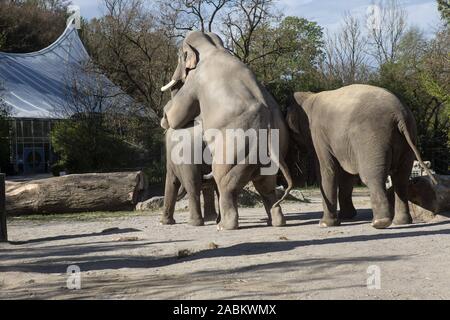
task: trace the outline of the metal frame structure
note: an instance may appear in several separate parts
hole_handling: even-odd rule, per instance
[[[55,119],[33,118],[14,118],[10,120],[11,133],[10,138],[10,161],[13,166],[14,170],[17,174],[31,174],[46,173],[50,172],[51,165],[54,163],[55,157],[51,144],[50,133],[53,126],[56,121]]]

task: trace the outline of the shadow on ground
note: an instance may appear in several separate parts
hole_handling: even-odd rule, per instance
[[[20,245],[36,243],[53,241],[64,240],[74,239],[78,238],[95,237],[108,235],[115,234],[122,234],[136,232],[140,232],[141,230],[130,228],[121,229],[117,228],[110,228],[112,229],[107,229],[101,232],[80,234],[64,235],[51,237],[47,237],[34,239],[23,241],[10,241],[9,244],[14,245]]]
[[[65,273],[68,265],[76,264],[84,271],[92,271],[128,268],[138,269],[158,268],[175,264],[220,257],[231,257],[261,255],[289,251],[302,247],[319,246],[333,244],[363,242],[391,239],[404,239],[418,237],[441,235],[450,235],[450,230],[420,230],[423,225],[410,226],[408,231],[400,231],[393,229],[381,230],[376,234],[334,237],[306,240],[266,242],[247,242],[225,247],[197,252],[185,258],[180,258],[173,256],[136,256],[128,254],[122,254],[112,255],[104,254],[100,256],[87,256],[91,253],[98,252],[104,253],[123,250],[130,250],[139,246],[150,246],[156,242],[109,243],[94,243],[78,245],[59,245],[35,248],[24,248],[19,250],[15,248],[8,250],[0,250],[0,261],[12,260],[11,263],[0,265],[0,272],[34,272],[47,274],[54,273]],[[40,260],[27,263],[14,264],[14,259],[28,259],[31,258],[40,258]],[[428,227],[433,226],[450,224],[450,221],[444,221],[432,224],[427,224]]]
[[[365,289],[365,282],[341,285],[335,284],[331,287],[325,284],[331,281],[348,276],[348,271],[342,269],[336,270],[335,267],[349,265],[359,268],[365,273],[366,268],[369,264],[406,259],[408,257],[393,255],[389,256],[358,257],[337,259],[304,259],[255,264],[246,265],[232,268],[217,269],[188,272],[182,275],[169,275],[159,276],[151,273],[143,278],[140,274],[114,275],[103,275],[99,277],[83,277],[83,289],[78,291],[70,291],[61,286],[61,283],[32,283],[27,289],[21,288],[15,291],[7,298],[24,298],[24,297],[45,299],[60,298],[94,299],[125,297],[135,295],[149,299],[154,299],[161,295],[166,299],[186,299],[186,297],[211,297],[211,293],[220,294],[220,299],[276,298],[280,297],[289,298],[309,292],[314,292],[345,289],[358,287]],[[298,275],[293,278],[279,278],[276,283],[267,283],[260,278],[268,279],[274,273],[285,273],[294,272],[300,270],[308,270],[308,274]],[[319,288],[307,289],[302,285],[314,281],[323,281]],[[82,270],[87,265],[82,265]]]

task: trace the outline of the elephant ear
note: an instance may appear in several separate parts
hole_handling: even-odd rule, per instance
[[[293,97],[296,103],[300,106],[302,106],[305,101],[314,94],[311,92],[296,92]]]
[[[197,65],[198,61],[198,57],[196,52],[195,49],[188,44],[186,44],[183,49],[185,56],[185,63],[186,69],[195,69]]]
[[[210,32],[207,33],[208,36],[216,47],[216,48],[220,49],[224,49],[224,44],[222,40],[217,34]]]

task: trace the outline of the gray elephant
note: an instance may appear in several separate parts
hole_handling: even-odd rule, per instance
[[[292,180],[284,159],[287,150],[288,130],[279,107],[273,98],[257,80],[249,68],[225,49],[220,38],[215,34],[196,31],[188,34],[183,42],[178,65],[170,83],[162,88],[162,92],[168,90],[181,83],[182,87],[172,97],[166,116],[169,126],[174,129],[182,128],[200,113],[205,131],[212,129],[218,130],[223,136],[227,136],[227,130],[239,130],[246,132],[251,129],[257,132],[261,129],[268,131],[279,130],[279,141],[268,141],[258,136],[250,148],[256,145],[272,151],[275,143],[279,142],[279,156],[269,151],[269,156],[284,175],[289,185],[283,198],[278,200],[276,193],[276,174],[265,175],[260,171],[264,164],[259,160],[255,163],[249,161],[249,150],[243,150],[249,144],[238,150],[230,147],[226,140],[222,145],[222,149],[218,151],[219,145],[216,140],[206,138],[211,151],[213,160],[212,172],[219,189],[221,220],[218,228],[230,230],[239,228],[238,218],[237,197],[239,193],[248,182],[252,181],[257,191],[261,194],[269,219],[268,225],[284,226],[286,222],[279,204],[291,190]],[[220,154],[226,154],[236,161],[241,151],[246,157],[245,162],[231,163],[218,160]]]
[[[176,130],[169,128],[166,120],[163,118],[160,125],[167,130],[165,138],[166,144],[166,177],[164,201],[164,210],[161,223],[166,225],[171,224],[175,224],[174,215],[175,205],[178,200],[187,194],[189,199],[189,205],[190,215],[189,224],[193,226],[200,226],[204,225],[204,221],[216,221],[218,217],[215,206],[215,199],[214,194],[216,190],[216,186],[210,175],[211,171],[211,166],[206,164],[196,164],[193,160],[188,163],[183,163],[177,164],[172,161],[171,154],[176,146],[180,147],[179,142],[174,140],[173,137]],[[189,135],[190,139],[183,142],[188,144],[187,148],[193,148],[195,138],[202,144],[202,134],[201,130],[194,130],[201,125],[197,122],[193,122],[184,128]],[[202,214],[200,200],[201,193],[203,194],[204,203],[203,218]]]
[[[397,224],[408,224],[412,222],[407,199],[408,182],[415,156],[431,177],[431,174],[424,164],[416,147],[416,127],[415,120],[410,110],[401,104],[398,98],[385,89],[367,85],[352,85],[337,90],[318,93],[295,92],[287,113],[287,121],[293,139],[302,146],[309,146],[315,149],[320,169],[321,190],[323,198],[324,215],[319,224],[323,227],[338,226],[341,219],[352,219],[357,214],[352,202],[353,185],[358,174],[363,182],[369,188],[374,218],[371,226],[378,229],[387,228],[393,222]],[[385,185],[388,174],[392,178],[395,194],[395,216],[391,211]],[[337,212],[337,199],[341,208],[338,216]]]

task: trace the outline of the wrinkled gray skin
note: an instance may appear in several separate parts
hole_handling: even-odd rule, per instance
[[[280,130],[280,158],[277,162],[289,185],[288,193],[292,185],[292,180],[284,160],[287,149],[288,131],[278,105],[264,87],[260,85],[249,68],[225,49],[219,37],[214,34],[195,31],[188,34],[183,43],[178,65],[172,79],[172,83],[161,90],[165,91],[171,88],[173,84],[183,84],[176,95],[172,95],[171,105],[166,113],[166,118],[171,128],[176,129],[182,128],[200,114],[203,122],[204,130],[211,129],[219,129],[225,136],[225,129],[266,129],[271,128]],[[260,173],[261,164],[242,164],[234,165],[214,163],[212,169],[220,194],[220,210],[222,218],[218,228],[230,230],[238,229],[238,218],[237,197],[239,193],[248,182],[252,181],[257,191],[261,194],[269,219],[268,225],[282,226],[286,224],[276,193],[276,175],[263,177]],[[214,141],[207,141],[214,159],[216,155],[214,151]]]
[[[381,88],[365,85],[352,85],[337,90],[318,93],[295,93],[286,118],[293,138],[299,145],[314,147],[320,167],[321,187],[323,198],[324,215],[319,224],[323,227],[339,226],[341,220],[355,218],[356,212],[352,200],[353,186],[358,173],[364,184],[369,187],[374,218],[372,223],[373,227],[381,229],[390,226],[392,222],[396,224],[410,224],[412,220],[409,211],[407,195],[407,187],[415,156],[423,163],[415,146],[416,140],[416,125],[412,113],[391,93]],[[385,185],[388,174],[392,177],[395,194],[395,217],[390,208]],[[339,200],[340,211],[337,215],[337,200]]]
[[[187,194],[189,199],[189,205],[190,215],[189,224],[193,226],[203,226],[205,221],[215,221],[218,217],[215,207],[215,200],[214,196],[215,188],[215,184],[213,180],[206,181],[202,178],[211,172],[211,166],[204,164],[194,164],[193,158],[191,164],[175,164],[171,159],[170,155],[174,147],[179,142],[171,140],[175,130],[168,127],[167,121],[163,118],[160,125],[166,130],[166,177],[164,201],[164,209],[161,223],[165,225],[175,224],[174,215],[175,205],[177,200]],[[191,143],[192,148],[194,139],[203,139],[199,130],[194,131],[194,126],[199,125],[198,123],[191,123],[184,129],[188,130],[192,138]],[[201,209],[200,196],[203,192],[204,203],[203,218]]]

